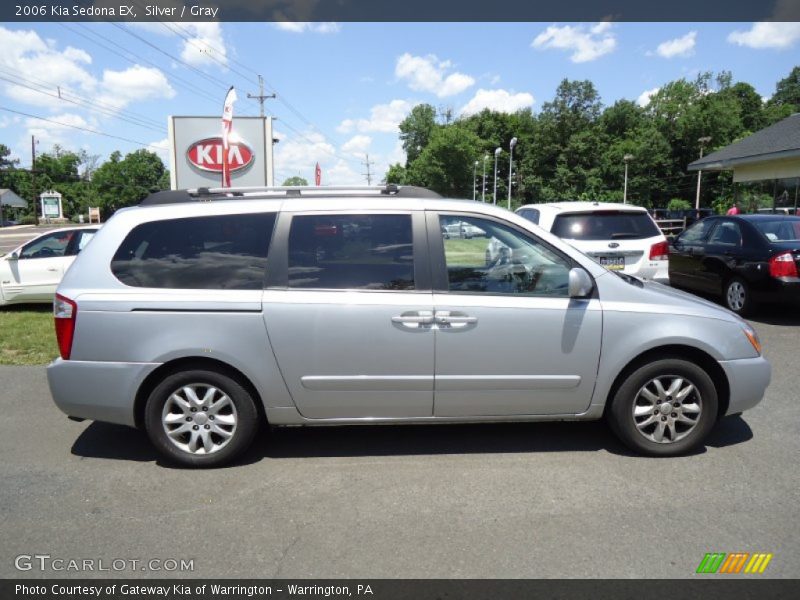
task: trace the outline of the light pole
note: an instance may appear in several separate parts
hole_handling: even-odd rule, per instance
[[[476,190],[477,186],[476,177],[477,167],[479,163],[480,162],[476,160],[474,163],[473,172],[473,181],[472,179],[473,186],[472,184],[473,190],[473,201],[477,200],[476,199]]]
[[[510,152],[509,175],[508,196],[508,200],[507,207],[509,211],[511,208],[512,180],[513,166],[513,150],[517,143],[517,138],[513,137],[510,141]]]
[[[627,194],[628,172],[628,162],[634,158],[632,154],[626,154],[623,156],[624,166],[624,183],[623,200],[623,204],[627,204]]]
[[[493,200],[493,204],[497,205],[497,180],[498,170],[497,165],[499,156],[502,151],[501,146],[495,149],[494,178],[493,176],[494,183]]]
[[[700,200],[701,182],[702,170],[698,170],[698,174],[696,194],[696,200],[695,207],[698,211],[700,207]],[[705,136],[697,139],[700,145],[700,160],[703,156],[704,146],[710,142],[712,138],[709,136]]]
[[[485,202],[486,184],[486,161],[489,157],[488,153],[483,158],[483,172],[482,195],[482,202]]]

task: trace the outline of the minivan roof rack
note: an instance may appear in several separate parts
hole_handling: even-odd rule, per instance
[[[379,186],[267,186],[216,188],[203,187],[183,190],[171,190],[154,192],[140,202],[140,206],[146,206],[231,199],[274,197],[278,198],[297,197],[320,197],[335,196],[368,197],[382,195],[406,198],[442,198],[438,193],[423,187],[392,184],[386,184]]]

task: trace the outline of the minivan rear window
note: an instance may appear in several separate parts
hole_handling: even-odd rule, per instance
[[[205,216],[155,221],[139,225],[130,232],[117,251],[111,263],[111,271],[123,284],[134,287],[186,289],[224,289],[245,290],[262,289],[264,282],[268,248],[276,218],[275,212],[254,214]]]
[[[644,212],[612,211],[597,211],[590,213],[562,214],[555,217],[552,233],[564,239],[587,240],[632,239],[642,239],[660,236],[660,231],[649,215]]]

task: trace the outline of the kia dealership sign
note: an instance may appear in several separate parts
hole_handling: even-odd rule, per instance
[[[187,158],[192,165],[201,170],[218,173],[222,173],[223,154],[224,150],[221,136],[212,138],[207,138],[194,143],[189,148],[187,152]],[[230,142],[228,152],[228,162],[232,174],[248,167],[254,159],[254,152],[245,142]]]
[[[169,124],[171,182],[174,189],[221,186],[223,154],[220,119],[216,117],[170,117]],[[273,186],[272,137],[272,119],[257,117],[235,117],[228,150],[228,162],[230,166],[232,186]]]

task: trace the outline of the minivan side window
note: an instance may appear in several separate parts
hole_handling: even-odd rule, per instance
[[[332,215],[294,215],[291,224],[288,248],[288,288],[371,290],[411,290],[415,289],[411,216],[406,214],[336,214]]]
[[[111,271],[123,284],[134,287],[189,289],[217,289],[248,290],[263,289],[268,248],[276,218],[275,212],[258,214],[223,215],[172,219],[150,222],[136,226],[127,236],[112,259]]]
[[[461,220],[484,232],[485,237],[475,237],[471,239],[443,239],[449,291],[457,293],[482,293],[558,297],[567,297],[570,265],[569,260],[535,238],[492,220],[470,217],[440,215],[440,227],[444,229],[454,220]]]

